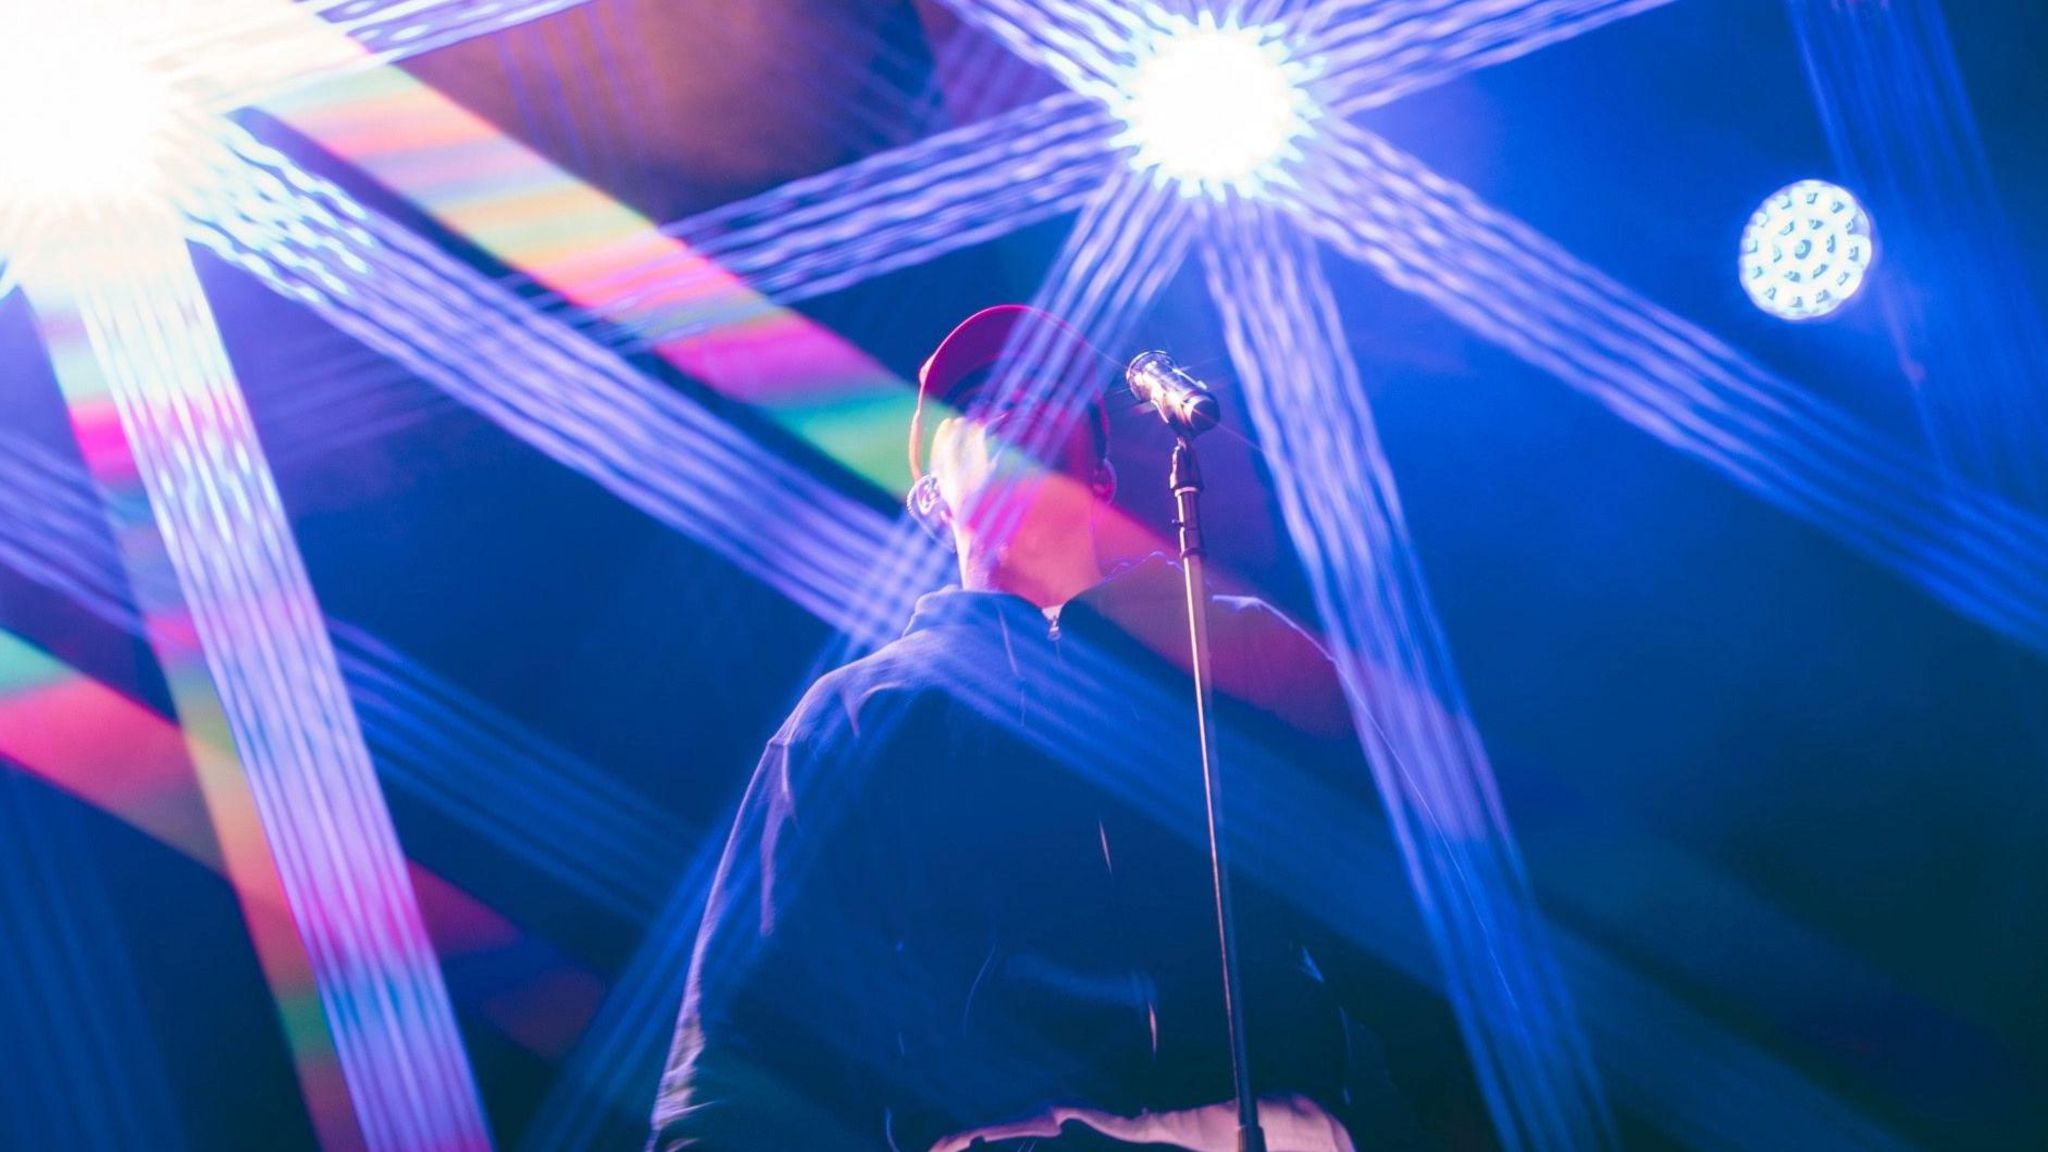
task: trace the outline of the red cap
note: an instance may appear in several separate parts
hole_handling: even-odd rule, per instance
[[[1049,313],[1023,304],[1004,304],[983,309],[964,320],[945,337],[919,370],[919,394],[910,425],[909,454],[913,480],[922,476],[923,419],[927,397],[941,404],[952,404],[963,383],[1001,361],[1015,331],[1027,321],[1049,329],[1047,363],[1078,364],[1091,369],[1106,358],[1086,338]],[[1090,406],[1096,425],[1098,447],[1107,452],[1107,416],[1099,397]]]

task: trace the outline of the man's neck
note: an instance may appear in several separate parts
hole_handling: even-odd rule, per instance
[[[962,587],[972,590],[999,591],[1020,597],[1043,609],[1058,607],[1102,580],[1103,571],[1092,547],[1078,549],[1070,547],[1021,555],[1013,549],[1003,556],[994,558],[962,558]]]

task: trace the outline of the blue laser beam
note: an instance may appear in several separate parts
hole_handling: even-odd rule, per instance
[[[969,24],[955,22],[930,42],[931,66],[929,74],[932,94],[939,108],[955,126],[971,124],[1017,107],[1019,94],[1043,92],[1045,77],[1036,66],[1013,53],[1001,42]]]
[[[88,476],[22,434],[0,430],[0,516],[0,563],[71,599],[97,617],[139,637],[143,624],[130,602],[118,555],[108,534],[103,511],[92,495]]]
[[[81,239],[39,265],[29,285],[43,329],[58,346],[58,374],[78,420],[110,401],[148,499],[143,507],[110,491],[119,528],[131,535],[151,524],[171,579],[155,579],[140,544],[129,558],[162,660],[182,669],[173,626],[187,620],[217,691],[333,1030],[336,1053],[370,1147],[488,1148],[491,1142],[474,1079],[380,792],[283,509],[174,218],[165,213]]]
[[[961,128],[668,225],[664,230],[772,299],[794,301],[836,290],[994,238],[1074,209],[1101,184],[1113,165],[1113,123],[1099,105],[1073,94],[1064,94]],[[694,333],[713,319],[689,313],[693,285],[685,275],[636,300],[627,310],[652,309],[652,318],[636,328],[649,344]],[[669,296],[681,303],[665,312],[660,303]]]
[[[1423,297],[1480,335],[1592,397],[1638,428],[1718,469],[1746,489],[1817,526],[1914,582],[1959,612],[2040,651],[2048,651],[2048,528],[1994,497],[1947,483],[1931,463],[1746,358],[1742,353],[1590,268],[1554,244],[1366,132],[1334,124],[1343,146],[1328,149],[1285,196],[1304,226],[1338,251],[1371,267],[1397,287]]]
[[[378,62],[388,62],[422,54],[581,6],[589,0],[326,0],[312,5],[324,19],[368,48]]]
[[[1337,115],[1355,115],[1473,71],[1509,61],[1633,15],[1663,6],[1672,0],[1478,0],[1466,3],[1445,3],[1441,0],[1395,0],[1389,4],[1342,0],[1309,10],[1303,55],[1321,59],[1327,80],[1317,94]]]
[[[601,770],[537,735],[359,626],[329,616],[324,621],[381,781],[388,791],[466,829],[590,903],[634,922],[654,913],[666,893],[660,862],[675,856],[676,837],[649,813],[648,802],[607,778]],[[114,627],[141,637],[145,626],[129,599],[120,562],[85,474],[19,433],[0,431],[0,563],[59,593]]]
[[[1617,1142],[1601,1084],[1551,948],[1511,831],[1408,535],[1393,481],[1334,302],[1312,247],[1267,211],[1239,201],[1217,212],[1205,266],[1251,415],[1271,459],[1284,517],[1306,568],[1383,802],[1392,822],[1499,1132],[1508,1146],[1558,1150],[1609,1147]]]
[[[987,32],[1019,56],[1054,74],[1072,89],[1111,104],[1117,99],[1120,81],[1131,67],[1133,42],[1146,26],[1168,23],[1154,5],[1144,0],[1128,6],[1094,3],[1087,0],[941,0],[945,7],[963,20]]]
[[[1933,441],[1947,466],[1969,483],[2003,495],[2039,515],[2048,514],[2048,413],[2048,336],[2002,209],[1940,10],[1922,0],[1860,6],[1787,0],[1808,76],[1841,176],[1858,187],[1877,219],[1891,274],[1875,285],[1901,368],[1918,399]]]
[[[283,89],[313,83],[327,77],[400,61],[582,6],[586,0],[297,0],[291,3],[222,4],[183,25],[155,31],[148,46],[154,69],[205,94],[205,104],[218,113],[248,106]],[[353,39],[360,48],[351,51],[335,32]]]
[[[231,139],[250,167],[201,206],[192,222],[192,236],[467,405],[522,440],[658,520],[702,542],[739,568],[834,625],[846,622],[844,594],[886,542],[887,518],[831,488],[684,396],[637,371],[621,356],[554,320],[536,316],[510,292],[244,135]]]

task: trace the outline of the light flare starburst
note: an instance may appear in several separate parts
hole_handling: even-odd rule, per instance
[[[1218,25],[1208,20],[1181,24],[1157,36],[1141,51],[1117,112],[1129,127],[1122,142],[1135,147],[1134,164],[1180,185],[1185,193],[1256,193],[1299,157],[1298,140],[1308,132],[1316,111],[1305,86],[1311,69],[1290,56],[1274,28]]]
[[[0,289],[29,276],[38,248],[63,249],[82,233],[146,216],[163,220],[224,170],[224,151],[199,92],[169,71],[153,43],[151,9],[128,0],[30,0],[9,17],[8,35],[0,38],[0,266]]]

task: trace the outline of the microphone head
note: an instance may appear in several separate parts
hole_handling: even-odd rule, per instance
[[[1209,388],[1179,367],[1168,353],[1154,350],[1141,353],[1130,362],[1125,373],[1126,384],[1137,398],[1153,407],[1167,424],[1183,435],[1198,435],[1215,426],[1220,421],[1220,406]]]
[[[1129,362],[1125,374],[1126,380],[1133,391],[1147,398],[1145,391],[1155,382],[1180,371],[1177,364],[1169,354],[1162,350],[1149,350],[1140,353]]]

